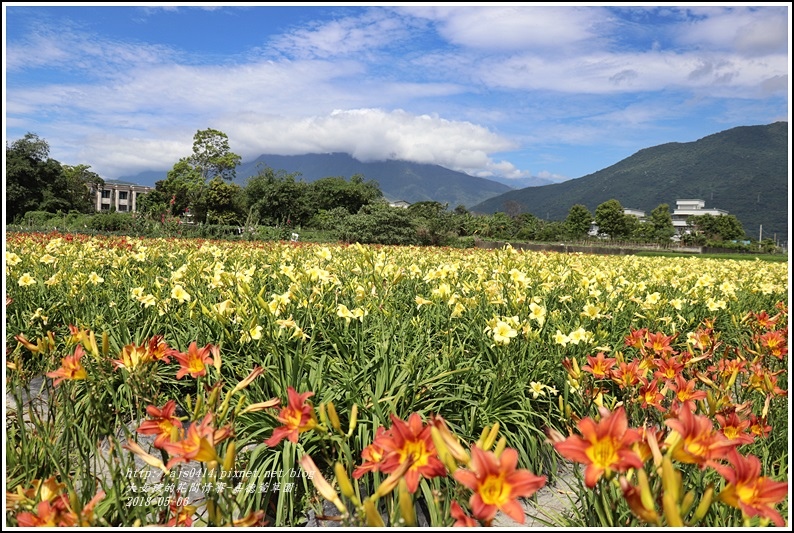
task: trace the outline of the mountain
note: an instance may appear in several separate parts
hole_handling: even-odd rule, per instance
[[[359,174],[366,180],[377,181],[381,190],[386,198],[393,201],[402,200],[412,203],[423,201],[435,201],[448,204],[451,209],[462,204],[467,207],[484,201],[489,198],[512,190],[511,186],[491,180],[476,177],[435,165],[393,160],[370,162],[360,162],[348,154],[333,153],[288,156],[264,154],[252,161],[240,164],[237,168],[235,182],[243,186],[249,177],[257,175],[260,168],[267,167],[292,173],[296,172],[300,174],[299,178],[306,182],[312,182],[321,178],[339,176],[349,179],[352,175]],[[167,171],[147,171],[136,175],[118,178],[125,181],[153,185],[155,181],[165,178]]]
[[[764,238],[772,238],[776,233],[779,242],[788,242],[789,154],[788,122],[776,122],[768,125],[737,127],[687,143],[672,142],[645,149],[603,170],[561,183],[510,191],[472,206],[469,211],[490,214],[500,211],[528,212],[547,220],[564,220],[573,204],[583,204],[594,214],[597,206],[611,199],[617,199],[623,207],[643,210],[647,214],[662,203],[669,204],[671,213],[675,208],[677,199],[702,199],[708,208],[722,209],[738,218],[747,234],[757,238],[761,225]]]

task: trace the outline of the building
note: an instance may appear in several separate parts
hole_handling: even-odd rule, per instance
[[[154,189],[151,187],[139,185],[133,183],[116,180],[105,180],[104,184],[100,189],[92,190],[95,194],[95,207],[98,212],[107,212],[114,208],[116,212],[136,212],[138,198],[142,195]]]
[[[690,228],[687,222],[687,218],[691,216],[696,216],[709,215],[716,216],[727,215],[728,212],[720,209],[710,208],[705,208],[705,201],[698,199],[680,199],[676,201],[676,208],[671,214],[673,225],[678,236],[690,233]]]
[[[403,200],[396,200],[398,201],[389,202],[389,206],[391,207],[408,208],[411,204]]]

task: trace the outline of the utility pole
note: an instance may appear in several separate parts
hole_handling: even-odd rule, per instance
[[[759,225],[759,243],[761,242],[762,238],[762,225],[763,224]]]

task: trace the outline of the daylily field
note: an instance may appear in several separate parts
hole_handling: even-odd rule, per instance
[[[8,233],[6,237],[6,521],[11,526],[305,525],[310,515],[348,525],[491,525],[499,512],[523,523],[522,500],[557,482],[561,464],[574,471],[568,511],[546,516],[549,525],[634,527],[643,525],[720,527],[788,525],[789,426],[788,379],[788,264],[754,261],[654,258],[525,252],[506,247],[496,250],[161,239]]]

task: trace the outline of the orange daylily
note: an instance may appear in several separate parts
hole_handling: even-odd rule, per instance
[[[182,353],[177,350],[172,349],[169,354],[173,356],[180,364],[180,368],[175,378],[179,379],[188,374],[194,378],[206,375],[206,365],[214,363],[214,360],[219,360],[220,356],[218,347],[207,343],[205,347],[199,349],[196,342],[194,340],[189,346],[187,353]]]
[[[668,358],[662,358],[652,359],[657,369],[653,372],[654,377],[663,380],[669,384],[684,370],[684,364],[676,357],[672,357]]]
[[[372,443],[364,448],[361,453],[364,463],[353,470],[353,479],[359,479],[367,472],[379,472],[381,464],[386,452],[380,445],[382,437],[386,432],[384,426],[378,426],[376,433]]]
[[[67,495],[63,494],[51,500],[43,500],[38,503],[36,507],[36,512],[21,512],[16,516],[19,527],[70,527],[76,525],[78,520],[77,516],[70,507]]]
[[[120,353],[120,358],[112,361],[114,365],[114,369],[124,368],[129,371],[133,371],[140,366],[154,361],[151,354],[146,346],[138,346],[132,343],[123,347]]]
[[[758,337],[758,342],[764,352],[777,358],[782,360],[788,353],[787,338],[788,328],[784,328],[783,330],[770,331]]]
[[[457,501],[453,501],[450,506],[450,516],[455,519],[455,521],[452,526],[455,527],[480,527],[479,523],[466,513]]]
[[[446,469],[438,457],[431,435],[431,424],[424,425],[419,414],[414,412],[409,417],[406,422],[391,413],[392,426],[389,431],[381,435],[379,444],[386,453],[380,467],[381,472],[391,473],[399,469],[401,465],[407,461],[412,460],[412,464],[405,474],[405,478],[409,493],[415,493],[418,487],[420,477],[429,478],[446,475]]]
[[[317,425],[313,406],[305,401],[315,393],[311,392],[306,392],[299,395],[293,387],[288,387],[288,405],[282,408],[277,418],[283,425],[274,429],[272,436],[264,442],[266,445],[271,447],[275,446],[285,438],[297,444],[299,434],[314,429]]]
[[[720,427],[719,432],[730,440],[734,440],[739,444],[747,444],[754,442],[754,435],[748,432],[752,422],[748,419],[741,419],[735,411],[726,415],[716,414],[715,417]]]
[[[580,420],[577,426],[583,436],[571,435],[563,441],[554,443],[554,447],[563,457],[586,465],[585,484],[592,489],[602,475],[609,477],[615,472],[623,472],[630,468],[640,468],[643,464],[640,458],[632,449],[632,445],[642,437],[637,430],[628,428],[628,421],[624,408],[621,407],[611,413],[605,408],[601,409],[601,419],[596,423],[590,417]]]
[[[638,358],[630,362],[632,363],[620,362],[617,370],[612,371],[611,377],[614,382],[616,382],[621,390],[635,385],[639,383],[645,372],[640,367]]]
[[[87,373],[80,361],[84,354],[83,346],[79,345],[75,348],[74,354],[63,358],[61,368],[55,371],[47,373],[47,377],[57,378],[52,385],[57,386],[62,380],[83,380],[87,378]]]
[[[682,374],[678,374],[675,379],[675,383],[668,384],[669,389],[675,392],[675,398],[677,405],[694,412],[696,408],[695,401],[704,399],[708,396],[704,390],[696,391],[695,388],[697,384],[696,379],[686,380]]]
[[[784,500],[788,495],[788,482],[777,482],[765,476],[761,476],[761,467],[760,460],[753,455],[743,456],[734,447],[728,453],[726,458],[731,465],[711,464],[713,468],[728,481],[728,485],[720,492],[719,498],[726,503],[741,510],[746,517],[758,516],[769,519],[778,527],[785,527],[785,521],[782,517],[774,508],[775,504]]]
[[[631,330],[625,338],[624,342],[625,346],[634,348],[640,351],[644,354],[644,347],[646,336],[648,332],[648,328],[644,328],[637,330]]]
[[[199,425],[193,422],[190,426],[184,439],[176,442],[164,442],[161,447],[172,456],[165,467],[171,469],[176,463],[193,461],[206,462],[219,460],[215,449],[215,445],[230,435],[230,431],[227,427],[215,431],[212,427],[212,413],[208,413]]]
[[[652,333],[647,334],[647,340],[644,346],[652,350],[655,356],[667,357],[668,355],[672,355],[676,352],[670,344],[677,336],[677,334],[670,336],[666,336],[662,332]]]
[[[661,403],[665,396],[659,391],[658,384],[658,380],[654,379],[649,382],[646,378],[641,378],[640,382],[642,383],[639,390],[639,398],[641,401],[641,407],[644,409],[650,407],[654,407],[660,411],[665,411]]]
[[[160,409],[153,405],[149,405],[146,410],[151,419],[145,421],[137,428],[137,432],[141,434],[153,434],[157,435],[153,444],[155,447],[162,448],[166,442],[174,442],[182,439],[184,432],[182,422],[175,414],[176,404],[175,400],[170,400]]]
[[[612,370],[616,362],[616,358],[606,358],[604,352],[598,352],[596,356],[594,357],[590,355],[587,356],[588,363],[582,366],[582,370],[590,372],[596,379],[610,379]]]
[[[672,430],[665,441],[667,445],[672,447],[673,458],[684,463],[697,464],[704,469],[709,460],[723,457],[726,452],[738,444],[713,429],[712,422],[708,417],[694,414],[690,409],[682,408],[677,412],[677,418],[665,420],[665,424]]]
[[[157,361],[161,361],[166,364],[170,363],[169,355],[171,352],[171,348],[164,341],[162,335],[154,335],[149,341],[147,347],[148,353],[153,360]]]
[[[523,524],[525,517],[523,509],[517,498],[529,497],[546,484],[546,476],[537,476],[528,470],[517,469],[518,453],[512,448],[505,449],[498,458],[493,451],[485,451],[474,445],[471,450],[470,469],[457,469],[453,478],[474,491],[469,501],[474,517],[488,524],[494,519],[498,511],[503,512],[517,522]]]

